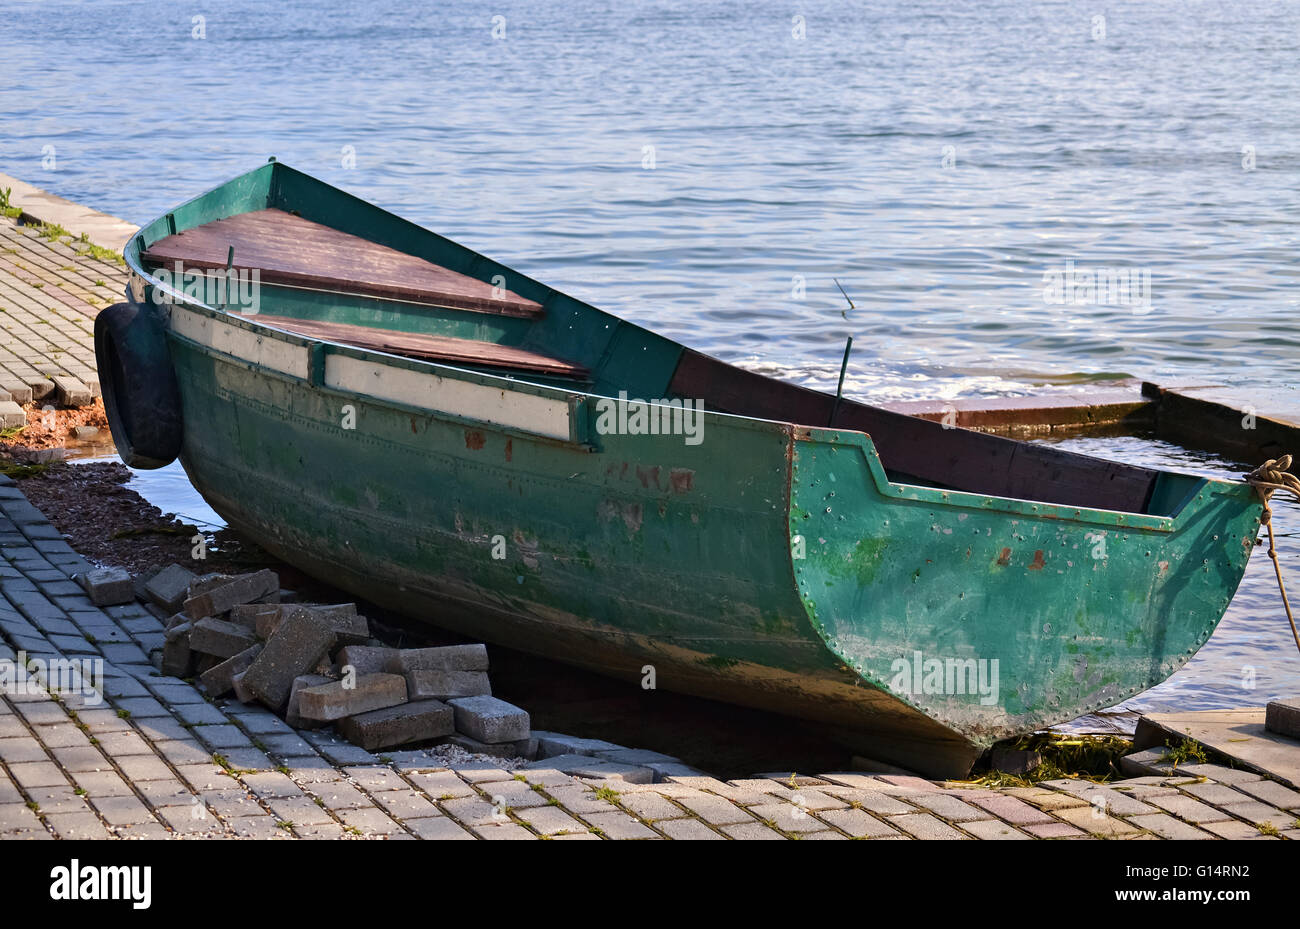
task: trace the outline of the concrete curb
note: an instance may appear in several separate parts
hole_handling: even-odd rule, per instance
[[[0,172],[0,189],[11,188],[11,204],[22,209],[21,220],[27,224],[40,223],[57,224],[68,230],[75,238],[84,235],[93,243],[102,247],[121,251],[139,227],[117,217],[97,211],[59,197],[12,176]]]

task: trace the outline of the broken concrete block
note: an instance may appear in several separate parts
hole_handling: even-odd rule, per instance
[[[473,753],[503,758],[523,758],[531,760],[537,757],[538,745],[536,738],[531,738],[508,742],[494,743],[485,743],[461,733],[454,733],[441,741],[441,744],[451,744]]]
[[[129,572],[118,567],[92,569],[76,576],[77,580],[95,605],[100,606],[128,604],[135,599],[133,580]]]
[[[491,695],[491,688],[487,672],[479,671],[456,671],[416,670],[405,674],[410,698],[429,698],[443,700],[451,698],[484,695]]]
[[[335,662],[342,673],[349,667],[353,668],[356,675],[385,672],[388,662],[398,654],[398,649],[387,647],[375,647],[364,645],[348,645],[338,652]]]
[[[89,405],[92,401],[92,393],[89,387],[77,378],[66,375],[56,375],[52,378],[58,404],[64,407],[79,407]]]
[[[335,643],[335,632],[326,622],[305,609],[296,608],[280,624],[268,640],[266,646],[245,673],[244,685],[274,712],[282,712],[287,703],[294,679],[312,669]]]
[[[1267,730],[1275,733],[1295,739],[1300,739],[1300,697],[1286,700],[1277,700],[1269,702],[1266,707],[1265,726]]]
[[[160,670],[162,674],[180,678],[189,677],[193,672],[194,657],[189,642],[191,627],[189,623],[182,623],[171,628],[166,632],[163,651],[162,664]]]
[[[369,751],[447,736],[454,731],[454,711],[446,704],[436,700],[422,700],[347,717],[338,722],[337,727],[341,735],[353,743]]]
[[[208,694],[213,697],[222,696],[234,689],[233,677],[247,669],[263,648],[260,643],[255,643],[243,651],[216,665],[202,674],[201,679]]]
[[[179,612],[188,596],[189,585],[197,577],[193,572],[177,564],[171,564],[152,576],[144,585],[145,596],[151,601],[171,613]]]
[[[304,689],[298,694],[298,714],[305,719],[326,722],[401,704],[407,701],[406,680],[398,675],[380,673],[357,676],[349,688],[347,679]]]
[[[299,695],[303,689],[323,685],[331,682],[330,678],[314,674],[301,675],[295,679],[292,685],[285,715],[285,721],[293,727],[303,729],[313,729],[323,727],[326,723],[303,719],[299,713]]]
[[[396,658],[386,670],[395,673],[406,673],[418,670],[453,671],[488,671],[488,657],[486,647],[481,644],[463,645],[401,650]]]
[[[280,619],[280,605],[274,604],[253,603],[236,605],[230,609],[229,617],[230,621],[255,631],[262,638],[267,638],[274,630]],[[260,629],[263,622],[267,624],[265,633]]]
[[[448,700],[455,712],[456,730],[486,743],[497,743],[530,738],[530,718],[528,713],[522,709],[492,696],[473,696]]]
[[[256,643],[256,637],[252,631],[244,626],[224,620],[212,618],[204,618],[193,623],[190,639],[190,646],[194,651],[224,659],[229,658],[247,649]]]
[[[237,576],[225,583],[219,584],[196,595],[191,592],[191,597],[184,602],[184,610],[193,619],[218,616],[227,612],[235,606],[256,601],[273,593],[278,597],[279,581],[277,574],[268,568],[255,573]]]

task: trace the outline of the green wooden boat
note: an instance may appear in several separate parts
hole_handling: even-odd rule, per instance
[[[184,204],[145,226],[128,244],[129,300],[100,314],[96,341],[114,441],[129,465],[161,466],[178,456],[194,485],[231,526],[289,563],[373,602],[435,625],[655,687],[744,704],[827,724],[859,751],[936,776],[962,775],[991,743],[1113,705],[1168,678],[1207,641],[1237,588],[1260,527],[1261,504],[1250,486],[1118,464],[916,419],[743,371],[610,315],[274,160]]]

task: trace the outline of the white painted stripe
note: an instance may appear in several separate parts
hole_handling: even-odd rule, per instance
[[[394,367],[332,353],[326,357],[324,381],[326,386],[338,390],[521,430],[563,440],[570,439],[570,411],[568,402],[402,368]]]
[[[174,304],[171,309],[171,326],[174,332],[199,344],[250,363],[303,379],[308,379],[310,368],[309,348],[304,345],[295,345],[268,335],[264,336],[232,324],[184,308]]]

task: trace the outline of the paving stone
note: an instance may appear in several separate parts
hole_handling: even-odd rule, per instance
[[[384,809],[391,817],[400,822],[409,820],[437,816],[441,815],[440,810],[431,802],[412,789],[379,792],[372,795],[376,804]]]
[[[301,689],[298,694],[298,715],[304,719],[327,722],[400,705],[407,701],[407,681],[399,675],[380,673],[356,676],[353,687],[346,687],[347,681],[335,681]],[[364,724],[358,724],[358,733]]]
[[[446,816],[437,816],[409,819],[404,819],[403,825],[421,839],[434,840],[474,840],[474,835]]]
[[[171,564],[150,578],[144,585],[144,593],[151,601],[173,615],[180,611],[188,594],[189,584],[197,578],[193,572],[178,564]]]
[[[854,837],[876,838],[899,835],[898,831],[880,820],[859,809],[837,809],[822,811],[817,814],[818,818]]]
[[[194,736],[207,747],[215,751],[220,751],[224,755],[228,755],[227,749],[251,748],[252,744],[248,736],[232,724],[227,723],[211,725],[196,725],[191,730]]]
[[[1192,823],[1228,820],[1230,815],[1192,798],[1177,794],[1170,795],[1146,796],[1147,802]],[[1242,795],[1237,793],[1235,799],[1239,802],[1248,800]]]
[[[1256,826],[1252,823],[1247,823],[1235,819],[1232,820],[1202,823],[1200,827],[1224,839],[1258,839],[1261,834]]]
[[[222,658],[227,659],[256,647],[258,643],[252,631],[236,623],[214,618],[204,618],[193,622],[190,637],[190,646],[193,651]]]
[[[299,699],[302,691],[306,689],[330,683],[332,679],[323,675],[315,674],[305,674],[295,678],[291,686],[290,693],[285,713],[285,721],[290,725],[296,728],[304,729],[321,728],[324,723],[306,719],[301,716]]]
[[[92,569],[77,575],[77,580],[95,605],[102,606],[129,603],[135,598],[134,587],[130,573],[120,567],[104,567]]]
[[[1015,797],[997,796],[990,798],[980,798],[972,801],[1003,821],[1019,825],[1054,822],[1053,817]]]
[[[234,689],[233,676],[247,670],[261,651],[263,646],[255,641],[252,645],[206,671],[200,677],[206,691],[213,697],[225,696]],[[192,638],[190,648],[194,648]]]
[[[1090,806],[1058,810],[1055,815],[1080,829],[1092,834],[1105,837],[1118,837],[1128,833],[1138,832],[1137,828],[1124,821],[1101,812],[1095,807]]]
[[[537,740],[530,738],[511,742],[485,743],[461,733],[454,732],[438,740],[438,744],[454,745],[474,754],[487,755],[505,759],[530,759],[535,757],[537,752]]]
[[[188,677],[193,672],[195,657],[190,645],[191,623],[187,622],[170,627],[165,637],[160,670],[165,675],[180,678]]]
[[[919,839],[964,839],[968,837],[927,812],[894,816],[889,818],[889,823]]]
[[[571,833],[589,831],[587,826],[557,806],[542,806],[544,807],[526,808],[515,811],[516,817],[542,835],[555,835],[566,832]]]
[[[1208,804],[1219,806],[1232,803],[1248,802],[1252,797],[1228,785],[1209,782],[1182,785],[1179,789]]]
[[[682,796],[674,798],[676,802],[712,825],[720,825],[751,822],[755,819],[742,808],[723,798],[703,794],[695,796]]]
[[[908,802],[925,808],[942,818],[951,822],[973,821],[988,818],[986,811],[974,807],[953,796],[942,794],[934,794],[917,793],[908,796]]]
[[[43,817],[45,821],[58,837],[64,839],[108,839],[110,835],[98,818],[93,812],[83,812],[50,814]]]
[[[1290,738],[1300,740],[1300,698],[1269,701],[1266,707],[1265,726],[1267,730]]]
[[[977,821],[962,822],[961,828],[976,838],[984,840],[1027,840],[1032,838],[1025,833],[1006,823],[996,820],[981,820]]]
[[[393,673],[405,674],[416,671],[483,672],[488,671],[488,657],[486,647],[481,644],[462,645],[416,649],[402,649],[391,660],[387,670]]]
[[[600,831],[607,839],[618,840],[657,839],[659,835],[630,815],[620,812],[590,814],[584,817],[590,828]]]
[[[275,572],[268,568],[254,573],[238,576],[193,595],[184,601],[184,611],[193,620],[215,617],[227,612],[235,606],[264,598],[279,591],[279,580]]]
[[[762,840],[783,839],[784,837],[778,832],[761,823],[752,820],[746,823],[725,825],[720,827],[722,832],[734,840]]]
[[[185,732],[190,732],[194,726],[228,724],[231,720],[218,707],[208,704],[181,704],[174,706],[173,711],[179,719],[181,724],[186,727]]]
[[[168,739],[155,742],[154,747],[157,753],[172,765],[176,766],[198,764],[211,761],[211,751],[196,740],[186,738],[174,740]]]
[[[689,818],[681,819],[663,820],[655,822],[654,827],[670,839],[681,840],[725,840],[724,836],[698,820]]]
[[[498,840],[536,840],[538,837],[527,829],[514,823],[505,823],[503,824],[490,824],[474,827],[474,832],[482,839],[491,841]]]
[[[336,657],[336,664],[340,670],[351,667],[357,675],[376,673],[387,671],[389,662],[400,654],[397,648],[356,645],[349,645],[341,648]]]
[[[1127,820],[1130,824],[1155,833],[1166,839],[1212,839],[1213,835],[1163,813],[1133,816]]]
[[[321,799],[329,809],[333,810],[366,808],[373,806],[372,801],[351,784],[340,782],[331,782],[322,784],[313,785],[311,789],[312,793]]]
[[[17,763],[32,762],[44,762],[48,761],[48,755],[40,743],[32,738],[24,736],[19,738],[0,739],[0,760],[12,765]]]
[[[296,827],[301,826],[322,825],[335,822],[326,810],[307,797],[288,797],[286,798],[270,798],[266,800],[267,805],[279,820],[290,822]]]
[[[37,762],[12,763],[8,765],[10,775],[18,785],[30,791],[35,788],[50,786],[62,786],[67,784],[67,779],[55,764],[51,762]]]
[[[806,810],[794,804],[779,802],[748,807],[748,813],[771,826],[787,833],[801,833],[825,830],[825,824],[815,818]]]
[[[413,772],[406,775],[407,779],[418,787],[434,800],[451,799],[478,796],[472,788],[450,771],[433,771],[429,772]]]
[[[454,727],[453,709],[439,700],[418,700],[413,702],[349,716],[338,723],[339,733],[361,747],[371,751],[449,735]]]
[[[456,730],[484,742],[493,743],[514,741],[529,738],[530,719],[528,712],[492,696],[475,696],[454,699],[447,702],[454,708]]]
[[[623,793],[618,796],[618,803],[643,820],[653,823],[660,820],[680,818],[686,816],[686,812],[668,799],[658,794],[646,791]],[[580,809],[575,811],[581,813]]]
[[[492,695],[487,672],[462,671],[417,670],[406,673],[405,677],[411,698],[426,698],[445,700],[449,698],[485,695]]]
[[[1218,783],[1236,785],[1259,780],[1261,776],[1253,772],[1214,764],[1199,764],[1183,765],[1178,766],[1178,772],[1183,774],[1207,778]]]
[[[265,815],[255,815],[244,817],[232,818],[227,821],[227,828],[237,836],[241,838],[268,839],[288,838],[292,836],[292,824],[284,821],[277,821],[274,817]]]
[[[1242,782],[1237,789],[1272,806],[1287,810],[1300,810],[1300,794],[1293,790],[1275,781],[1267,780]]]
[[[1257,825],[1265,823],[1270,824],[1278,829],[1283,829],[1291,827],[1297,817],[1293,814],[1284,812],[1264,803],[1254,801],[1250,802],[1226,805],[1223,809],[1235,817],[1246,820]],[[1205,828],[1209,828],[1209,824],[1205,824]]]
[[[300,798],[305,796],[303,790],[289,777],[279,772],[270,771],[240,775],[240,780],[256,796],[263,799],[272,798]]]
[[[252,603],[250,604],[239,604],[232,607],[228,615],[231,622],[252,630],[261,638],[268,638],[272,634],[282,618],[282,610],[297,608],[291,606],[287,607],[282,604]]]
[[[124,826],[156,821],[150,809],[133,796],[91,798],[91,804],[108,825]]]
[[[381,811],[373,807],[344,809],[337,812],[338,818],[347,826],[358,830],[364,835],[370,836],[377,835],[391,835],[403,832],[402,827]]]
[[[335,633],[327,624],[305,609],[295,609],[281,624],[267,642],[264,648],[242,677],[243,684],[267,706],[277,712],[283,710],[287,704],[294,679],[310,671],[335,643]]]

